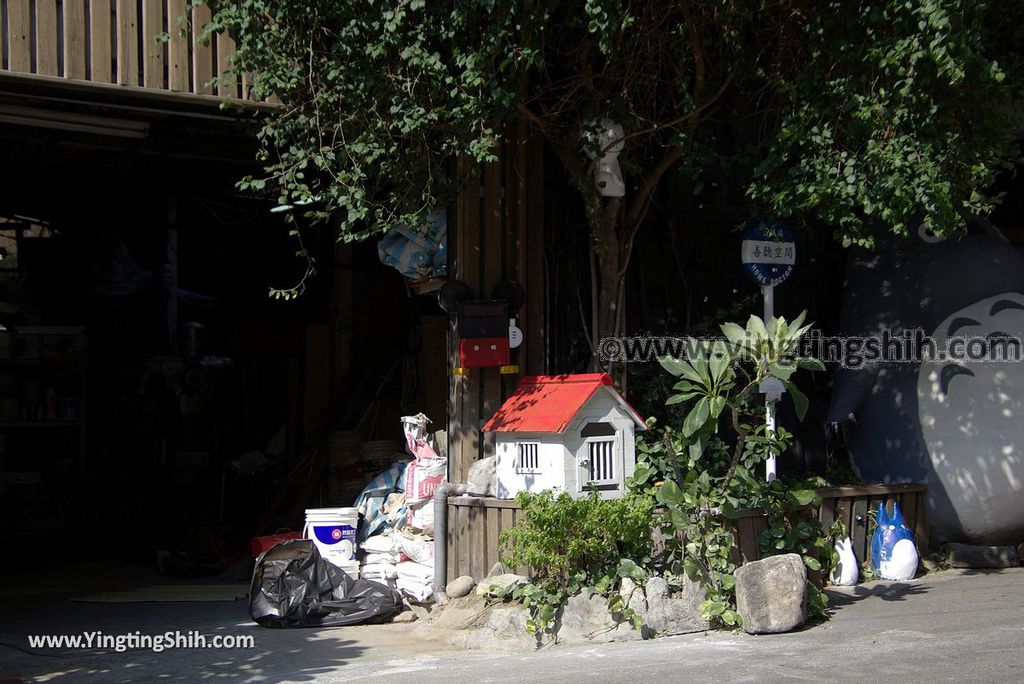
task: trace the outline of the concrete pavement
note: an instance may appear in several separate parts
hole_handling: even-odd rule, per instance
[[[0,678],[21,677],[28,681],[75,682],[193,681],[340,682],[379,680],[394,684],[406,682],[529,682],[748,681],[828,680],[847,681],[1024,681],[1024,568],[997,571],[944,571],[907,583],[875,582],[848,589],[831,590],[834,619],[790,634],[757,637],[721,632],[599,646],[557,647],[530,654],[491,654],[453,651],[441,641],[416,640],[407,624],[315,630],[266,630],[247,623],[244,603],[158,604],[82,604],[42,602],[46,615],[17,617],[8,610],[26,608],[8,599],[0,618]],[[257,647],[250,650],[194,650],[114,652],[41,651],[27,648],[24,635],[43,629],[63,633],[81,630],[161,632],[171,629],[198,629],[208,634],[254,635]]]

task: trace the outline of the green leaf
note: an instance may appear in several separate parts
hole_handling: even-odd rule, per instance
[[[789,493],[795,503],[800,506],[805,506],[810,505],[818,499],[818,495],[812,490],[805,490],[793,490]]]
[[[707,398],[702,398],[687,415],[683,424],[683,436],[689,437],[702,428],[707,421],[709,414],[709,402]]]
[[[659,503],[670,506],[679,505],[684,499],[684,494],[677,484],[672,480],[667,480],[658,489],[655,497]]]
[[[803,369],[813,371],[825,371],[826,369],[825,365],[818,359],[811,357],[798,357],[796,360],[797,367]]]
[[[787,392],[792,399],[794,407],[798,420],[803,420],[806,414],[809,402],[807,397],[792,383],[786,383]]]
[[[808,556],[804,556],[803,559],[806,566],[810,569],[816,571],[820,571],[822,566],[818,560],[812,557]]]

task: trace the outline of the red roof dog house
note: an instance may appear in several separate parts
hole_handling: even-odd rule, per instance
[[[625,479],[631,476],[635,468],[635,430],[646,430],[646,423],[615,389],[609,374],[583,374],[579,375],[535,376],[522,378],[517,388],[482,429],[495,434],[497,498],[511,499],[521,491],[536,492],[551,490],[580,496],[593,487],[605,498],[616,498],[625,493]]]

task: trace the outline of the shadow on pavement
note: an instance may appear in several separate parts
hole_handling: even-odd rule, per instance
[[[878,598],[884,601],[902,601],[911,596],[926,594],[929,587],[919,583],[893,582],[874,582],[869,585],[859,585],[846,589],[826,588],[825,592],[829,599],[828,609],[829,615],[833,615],[844,607],[849,606],[867,598]]]

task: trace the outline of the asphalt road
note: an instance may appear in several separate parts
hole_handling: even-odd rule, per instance
[[[911,682],[938,681],[1024,681],[1024,568],[991,572],[947,571],[906,583],[874,583],[832,593],[833,619],[795,633],[759,637],[718,632],[619,644],[552,648],[530,654],[493,654],[453,651],[442,643],[414,639],[408,626],[391,625],[320,630],[265,630],[247,623],[243,604],[92,604],[52,603],[36,598],[7,599],[0,615],[0,678],[22,678],[26,681],[75,682],[197,681],[328,682],[381,681],[389,684],[437,682],[650,682],[669,681],[726,682],[808,680]],[[25,634],[95,629],[113,633],[130,629],[152,634],[175,628],[199,629],[208,634],[255,635],[256,648],[235,651],[199,650],[110,652],[30,649],[25,642]],[[45,614],[11,613],[29,605],[45,609]]]

